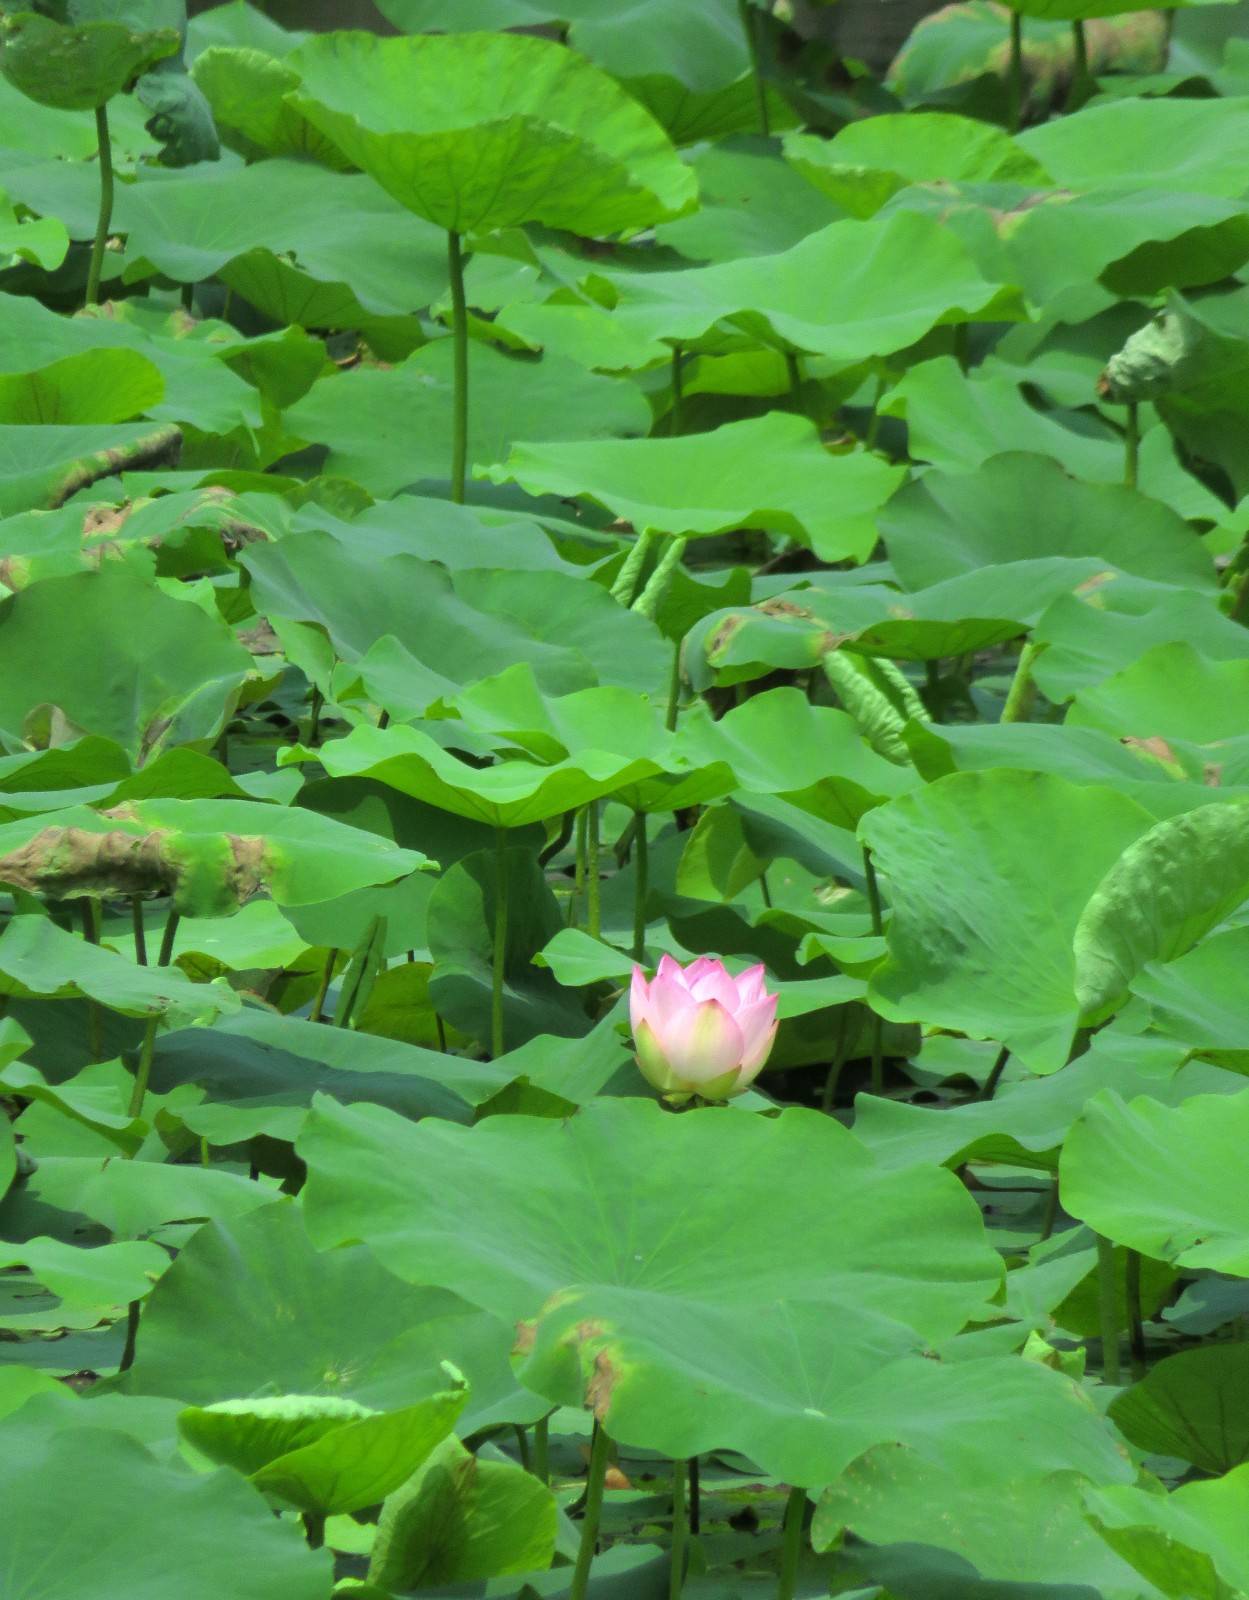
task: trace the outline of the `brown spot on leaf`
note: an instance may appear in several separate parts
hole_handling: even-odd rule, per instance
[[[600,1421],[604,1419],[610,1407],[616,1386],[622,1376],[621,1371],[606,1350],[600,1350],[595,1357],[592,1371],[585,1392],[586,1404]]]

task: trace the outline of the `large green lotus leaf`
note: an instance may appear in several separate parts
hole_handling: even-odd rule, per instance
[[[1202,804],[1218,804],[1228,793],[1209,784],[1208,748],[1146,739],[1125,741],[1091,728],[1034,723],[911,725],[905,729],[905,747],[926,781],[957,771],[979,771],[999,767],[1051,774],[1072,783],[1114,787],[1137,802],[1155,820],[1189,811]],[[1240,788],[1249,776],[1249,738],[1235,779]]]
[[[182,1083],[196,1083],[206,1091],[209,1101],[186,1112],[206,1136],[232,1143],[262,1130],[292,1140],[301,1125],[314,1092],[326,1092],[344,1103],[367,1099],[414,1119],[431,1114],[450,1121],[470,1121],[473,1109],[503,1088],[511,1077],[492,1065],[353,1030],[335,1029],[300,1018],[249,1008],[208,1028],[190,1028],[159,1038],[152,1074],[152,1087],[166,1093]]]
[[[1234,1093],[1244,1086],[1239,1076],[1203,1062],[1185,1066],[1185,1047],[1172,1041],[1104,1031],[1096,1035],[1090,1049],[1058,1073],[1039,1078],[1030,1075],[1004,1082],[990,1100],[973,1100],[951,1106],[922,1105],[862,1094],[856,1101],[855,1131],[884,1164],[901,1166],[930,1161],[959,1166],[969,1161],[998,1162],[1044,1172],[1056,1172],[1063,1140],[1093,1094],[1108,1087],[1175,1105],[1193,1093]]]
[[[1192,1348],[1161,1361],[1139,1382],[1113,1400],[1108,1414],[1130,1441],[1150,1454],[1178,1457],[1211,1474],[1222,1474],[1249,1461],[1249,1346],[1239,1343]]]
[[[1109,1089],[1093,1098],[1066,1141],[1060,1167],[1062,1206],[1105,1236],[1161,1261],[1249,1277],[1249,1193],[1227,1175],[1237,1173],[1249,1127],[1249,1090],[1233,1096],[1198,1095],[1173,1108],[1142,1098],[1126,1103]]]
[[[4,74],[0,72],[0,147],[9,153],[8,163],[15,165],[20,161],[44,163],[55,159],[58,165],[70,166],[89,161],[97,152],[97,135],[93,117],[84,117],[80,110],[63,110],[41,105],[21,93]],[[119,166],[156,153],[156,145],[143,126],[147,113],[132,96],[117,98],[109,108],[110,131],[115,161]],[[93,186],[97,183],[89,168],[85,174]]]
[[[36,1237],[21,1245],[0,1244],[0,1270],[22,1265],[35,1279],[69,1306],[105,1307],[125,1304],[146,1296],[169,1264],[169,1255],[150,1241],[123,1241],[82,1249],[49,1237]]]
[[[1016,291],[985,280],[958,238],[928,218],[905,213],[885,221],[839,221],[819,230],[783,252],[678,271],[606,274],[619,298],[612,314],[634,335],[689,347],[706,341],[723,321],[758,341],[851,364],[910,346],[939,324],[1015,320],[1024,315]],[[828,284],[837,284],[836,316],[829,315]]]
[[[883,1446],[866,1454],[837,1484],[828,1489],[817,1507],[813,1534],[822,1546],[842,1529],[874,1544],[950,1551],[972,1561],[976,1570],[999,1583],[986,1591],[991,1600],[1071,1594],[1081,1600],[1142,1600],[1138,1574],[1093,1534],[1084,1518],[1084,1496],[1091,1479],[1063,1464],[1048,1472],[1025,1470],[1034,1422],[1025,1407],[1018,1408],[1013,1419],[977,1438],[975,1398],[968,1396],[965,1430],[977,1443],[961,1451],[950,1449],[941,1456]],[[985,1444],[1005,1437],[1012,1441],[1011,1459],[990,1469],[983,1455]],[[900,1592],[933,1593],[944,1600],[981,1594],[982,1590],[958,1581],[957,1587]],[[973,1381],[979,1362],[959,1369]],[[1114,1450],[1110,1431],[1102,1427],[1106,1447]],[[1121,1457],[1117,1478],[1128,1464]],[[1113,1472],[1103,1468],[1102,1481]]]
[[[51,578],[0,603],[0,735],[10,747],[62,743],[84,731],[115,740],[140,764],[168,746],[214,739],[235,705],[242,685],[253,669],[252,660],[223,622],[209,617],[197,605],[173,598],[128,570],[107,563],[99,572]]]
[[[658,226],[655,237],[692,261],[718,262],[753,255],[773,255],[844,215],[842,207],[813,195],[810,184],[778,157],[771,141],[741,136],[705,147],[689,161],[698,179],[701,205],[695,214]]]
[[[252,546],[241,559],[250,574],[252,600],[276,630],[292,660],[328,691],[336,657],[382,701],[418,714],[438,698],[455,696],[467,685],[521,661],[529,663],[544,693],[568,693],[602,681],[653,694],[663,692],[668,671],[667,652],[653,622],[620,606],[603,588],[574,573],[472,569],[450,573],[430,560],[390,550],[370,529],[347,542],[322,531],[294,534],[273,544]],[[429,516],[426,502],[412,501],[414,522]]]
[[[1182,955],[1249,897],[1249,802],[1213,804],[1163,820],[1130,844],[1092,893],[1075,930],[1076,989],[1086,1021],[1098,1021],[1127,998],[1132,981],[1150,961],[1164,963]]]
[[[1142,190],[1183,191],[1239,197],[1244,190],[1233,152],[1237,143],[1249,135],[1249,99],[1156,99],[1152,97],[1115,99],[1084,109],[1079,117],[1056,118],[1025,131],[1017,138],[1020,146],[1035,158],[1059,185],[1079,190],[1110,183],[1127,182]]]
[[[1012,453],[986,459],[975,474],[931,471],[903,487],[882,510],[878,521],[896,574],[905,589],[918,589],[964,573],[1029,558],[1060,556],[1075,560],[1089,556],[1127,573],[1192,589],[1214,589],[1213,563],[1184,520],[1167,506],[1118,484],[1085,482],[1068,475],[1058,461],[1047,456]]]
[[[302,75],[302,86],[288,97],[291,104],[334,142],[351,164],[365,171],[400,202],[438,226],[459,232],[496,229],[530,221],[591,235],[635,230],[690,209],[696,193],[694,177],[677,156],[661,127],[623,89],[583,58],[545,39],[487,34],[383,39],[366,33],[339,33],[307,42],[285,59]]]
[[[826,817],[836,804],[843,809],[842,827],[854,827],[863,811],[914,786],[914,771],[882,758],[865,741],[852,717],[840,710],[812,706],[800,690],[788,686],[753,695],[714,723],[700,703],[681,719],[679,743],[699,763],[723,762],[731,769],[740,788],[752,794],[780,794],[799,807],[811,807]]]
[[[133,1156],[151,1130],[162,1103],[158,1100],[145,1101],[144,1115],[132,1115],[129,1110],[135,1080],[120,1059],[94,1063],[69,1077],[57,1062],[59,1081],[51,1085],[39,1069],[25,1062],[11,1062],[0,1074],[0,1084],[13,1095],[31,1103],[43,1105],[56,1114],[50,1118],[28,1112],[21,1129],[31,1153],[68,1154],[87,1153],[77,1146],[62,1146],[65,1139],[75,1140],[78,1126],[91,1132],[85,1146],[110,1154],[117,1150]],[[48,1140],[40,1131],[55,1125],[60,1142]]]
[[[160,371],[139,352],[121,349],[96,349],[65,357],[33,371],[0,373],[0,424],[93,424],[123,422],[147,412],[163,400],[165,387]]]
[[[399,1411],[371,1413],[352,1402],[330,1397],[285,1396],[219,1402],[205,1408],[189,1408],[179,1416],[179,1428],[197,1450],[244,1473],[264,1494],[312,1514],[331,1515],[353,1512],[378,1503],[403,1483],[450,1432],[468,1397],[468,1388],[463,1376],[448,1366],[440,1375],[443,1387]]]
[[[1205,1050],[1238,1051],[1246,1047],[1245,1015],[1240,991],[1249,954],[1249,928],[1234,927],[1201,941],[1196,948],[1172,961],[1147,963],[1131,980],[1130,989],[1148,1003],[1155,1028],[1188,1046]]]
[[[205,50],[215,46],[255,48],[274,56],[283,56],[308,36],[305,32],[284,28],[245,0],[227,0],[191,18],[187,26],[186,49],[188,60],[192,61]]]
[[[206,100],[224,144],[249,159],[266,156],[313,160],[339,170],[350,166],[332,140],[309,122],[286,98],[301,85],[300,73],[283,61],[252,47],[211,47],[197,57],[192,70],[193,80]]]
[[[174,1024],[240,1009],[239,996],[225,984],[194,984],[176,970],[139,966],[124,956],[65,932],[45,917],[32,915],[12,917],[0,938],[0,971],[4,976],[3,988],[10,994],[54,998],[85,997],[131,1016],[165,1016]]]
[[[673,811],[720,797],[733,787],[733,776],[719,755],[692,759],[685,741],[665,728],[664,708],[645,696],[618,686],[595,687],[560,696],[543,695],[530,664],[520,663],[491,678],[481,679],[450,702],[468,727],[487,736],[496,750],[523,748],[538,762],[556,762],[591,751],[608,752],[634,759],[647,758],[658,770],[658,776],[631,783],[614,797],[636,811]]]
[[[1106,425],[1088,423],[1079,432],[1060,421],[1061,415],[1032,408],[1014,381],[1004,376],[964,376],[956,360],[945,355],[919,363],[885,395],[878,408],[881,414],[906,421],[910,454],[950,473],[977,472],[991,457],[1016,452],[1048,456],[1063,464],[1073,475],[1099,483],[1123,482],[1123,444]]]
[[[870,217],[895,193],[909,184],[956,181],[1023,183],[1044,187],[1049,181],[1044,169],[1002,130],[988,123],[946,113],[921,112],[870,117],[850,123],[829,141],[801,132],[784,138],[784,156],[810,182],[857,217]]]
[[[389,20],[407,32],[491,30],[559,21],[568,24],[570,43],[617,78],[673,77],[692,91],[714,91],[730,85],[748,69],[749,61],[735,0],[689,0],[677,10],[660,0],[633,0],[623,18],[617,0],[461,0],[450,16],[440,0],[382,0],[379,8]]]
[[[1111,1548],[1169,1600],[1235,1600],[1249,1590],[1249,1564],[1242,1532],[1249,1505],[1249,1466],[1242,1466],[1214,1482],[1188,1482],[1168,1494],[1123,1485],[1085,1492],[1088,1518]]]
[[[485,767],[471,765],[444,748],[424,732],[410,726],[393,725],[383,730],[370,726],[357,727],[348,737],[326,743],[316,754],[331,777],[371,777],[450,812],[496,827],[510,828],[556,816],[634,783],[657,776],[661,770],[654,762],[595,751],[545,766],[522,760],[504,760]]]
[[[821,1482],[896,1424],[883,1397],[921,1381],[908,1350],[957,1331],[998,1277],[969,1199],[948,1174],[930,1168],[883,1175],[849,1133],[813,1113],[789,1110],[773,1121],[723,1111],[675,1118],[646,1100],[597,1100],[566,1122],[514,1116],[490,1118],[465,1135],[431,1121],[416,1128],[378,1109],[345,1110],[323,1099],[300,1142],[310,1173],[306,1197],[309,1230],[322,1247],[360,1236],[399,1275],[448,1286],[507,1319],[530,1318],[522,1380],[559,1403],[588,1401],[616,1439],[679,1457],[727,1445],[794,1483]],[[829,1253],[819,1218],[837,1217],[838,1249]],[[691,1171],[700,1174],[696,1196],[685,1188]],[[468,1214],[457,1197],[467,1190],[475,1199]],[[774,1249],[778,1229],[789,1242],[783,1255]]]
[[[1211,661],[1185,640],[1157,646],[1117,674],[1078,693],[1066,719],[1071,726],[1099,729],[1122,739],[1176,739],[1211,745],[1249,732],[1245,695],[1249,692],[1249,659]]]
[[[384,1270],[363,1245],[320,1254],[309,1242],[298,1207],[288,1203],[270,1206],[231,1221],[218,1220],[197,1231],[145,1307],[135,1363],[123,1384],[127,1393],[168,1395],[200,1406],[238,1395],[335,1395],[377,1410],[400,1409],[438,1385],[441,1361],[449,1359],[469,1379],[470,1397],[458,1423],[465,1434],[502,1422],[530,1423],[547,1408],[542,1400],[517,1386],[509,1362],[512,1328],[444,1290],[411,1287]]]
[[[66,228],[59,218],[21,215],[4,199],[0,199],[0,262],[5,267],[17,266],[21,262],[28,262],[54,273],[63,263],[70,247]]]
[[[358,559],[363,536],[372,555],[408,554],[443,565],[449,572],[475,568],[520,571],[557,571],[583,578],[585,566],[562,556],[544,526],[536,521],[436,499],[409,495],[373,504],[347,522],[331,517],[320,507],[301,510],[294,519],[292,533],[316,529],[333,533]]]
[[[446,251],[441,232],[410,213],[363,175],[338,175],[306,162],[272,160],[247,168],[206,166],[172,175],[149,175],[120,193],[114,225],[126,232],[131,263],[148,262],[166,276],[190,283],[217,275],[270,315],[287,308],[298,315],[281,319],[312,327],[368,327],[371,318],[409,318],[413,307],[431,304],[446,287]]]
[[[154,799],[121,805],[105,815],[80,807],[0,826],[0,880],[57,898],[91,895],[169,894],[182,914],[211,917],[228,913],[264,891],[280,905],[309,905],[402,877],[417,869],[436,867],[419,852],[400,849],[382,835],[341,824],[300,807],[272,806],[249,800]]]
[[[1060,293],[1097,280],[1118,294],[1149,295],[1168,288],[1220,282],[1243,263],[1249,250],[1249,226],[1235,200],[1212,194],[1143,189],[1122,180],[1099,185],[1084,194],[1063,188],[1001,182],[944,181],[901,188],[876,213],[881,220],[906,211],[939,220],[956,234],[984,276],[1018,285],[1033,305],[1046,308]]]
[[[459,1584],[543,1569],[551,1563],[557,1536],[556,1503],[549,1487],[526,1470],[506,1460],[492,1460],[471,1454],[454,1436],[443,1441],[410,1480],[388,1498],[381,1515],[368,1573],[384,1590],[404,1592],[438,1583]]]
[[[181,40],[176,27],[153,27],[149,18],[132,15],[152,7],[130,7],[119,19],[116,6],[109,7],[110,19],[98,16],[104,8],[78,6],[73,20],[82,25],[70,26],[28,10],[7,14],[0,29],[0,73],[32,100],[58,109],[83,110],[103,106],[155,63],[178,52]]]
[[[428,987],[435,1010],[457,1029],[485,1044],[491,1037],[493,934],[496,910],[496,861],[494,852],[479,852],[464,858],[444,873],[431,896],[428,911],[428,944],[435,963]],[[577,997],[563,991],[550,973],[533,965],[533,958],[563,925],[559,907],[536,859],[528,850],[511,848],[504,853],[508,915],[504,958],[503,1017],[505,1048],[515,1048],[539,1035],[574,1036],[588,1032],[590,1023]]]
[[[176,459],[181,440],[177,429],[146,422],[109,425],[14,425],[0,427],[0,515],[7,516],[36,507],[55,507],[96,480],[124,470],[166,465]]]
[[[1033,1071],[1052,1072],[1066,1063],[1080,1014],[1072,939],[1088,898],[1125,849],[1148,829],[1153,819],[1139,804],[1108,788],[1075,785],[1040,773],[992,770],[952,775],[867,814],[859,829],[889,881],[894,910],[889,930],[889,957],[872,977],[871,1002],[890,1020],[923,1023],[1001,1041]]]
[[[240,1216],[282,1198],[278,1191],[223,1169],[116,1156],[102,1159],[98,1151],[90,1155],[43,1156],[24,1183],[33,1199],[61,1211],[82,1213],[118,1236],[142,1236],[170,1224]]]
[[[717,533],[743,527],[761,527],[809,545],[823,561],[866,560],[876,541],[874,515],[901,481],[904,471],[867,452],[833,455],[824,448],[814,424],[789,412],[774,411],[756,419],[727,424],[709,433],[672,438],[515,445],[506,463],[487,474],[496,482],[516,481],[530,494],[588,495],[640,529],[649,528],[687,537]]]
[[[79,1600],[88,1594],[103,1600],[168,1600],[172,1556],[177,1561],[179,1592],[189,1600],[218,1600],[226,1592],[240,1600],[325,1600],[332,1578],[328,1552],[309,1550],[296,1528],[275,1519],[252,1489],[231,1473],[194,1474],[180,1464],[161,1465],[139,1441],[83,1419],[87,1430],[26,1423],[20,1413],[5,1423],[0,1469],[6,1514],[0,1534],[0,1561],[6,1574],[5,1600]]]
[[[1214,594],[1119,580],[1055,599],[1035,625],[1032,637],[1044,650],[1034,658],[1033,678],[1046,696],[1056,705],[1111,678],[1152,650],[1180,639],[1200,639],[1205,656],[1224,661],[1245,658],[1245,630],[1226,615]],[[1206,749],[1205,777],[1230,781],[1239,764],[1230,750]]]
[[[452,340],[429,343],[395,368],[360,367],[322,379],[284,414],[284,424],[294,438],[327,446],[324,471],[355,480],[377,496],[388,496],[422,480],[444,480],[451,446]],[[474,341],[468,359],[473,400],[468,445],[470,463],[486,466],[505,460],[517,437],[589,441],[645,433],[651,416],[640,390],[625,382],[590,372],[558,356],[521,360]]]

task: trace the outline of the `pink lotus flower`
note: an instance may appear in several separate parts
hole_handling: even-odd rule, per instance
[[[695,1094],[708,1099],[728,1099],[746,1090],[764,1064],[775,1040],[777,996],[766,991],[762,963],[733,978],[719,959],[700,957],[686,967],[664,954],[654,979],[648,982],[640,966],[633,969],[630,1002],[631,1021],[639,1066],[646,1079],[668,1099],[685,1099]]]

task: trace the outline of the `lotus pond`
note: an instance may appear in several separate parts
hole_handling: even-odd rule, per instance
[[[377,32],[293,33],[241,0],[186,16],[180,0],[50,0],[0,21],[0,1600],[811,1600],[1246,1600],[1249,1565],[1249,7],[1208,3],[1133,13],[1129,0],[967,0],[920,21],[889,66],[849,55],[837,30],[859,0],[378,0]]]

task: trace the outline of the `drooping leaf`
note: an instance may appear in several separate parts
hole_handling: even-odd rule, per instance
[[[129,18],[111,21],[97,6],[96,15],[73,26],[27,10],[7,14],[0,29],[0,71],[23,93],[41,104],[61,109],[82,110],[101,106],[125,89],[155,62],[178,51],[181,41],[176,29],[134,26]]]
[[[575,53],[538,38],[483,34],[383,39],[363,32],[334,34],[304,43],[285,59],[303,80],[288,102],[402,204],[440,227],[461,233],[535,221],[592,235],[636,229],[689,208],[695,184],[656,122],[604,74]]]

